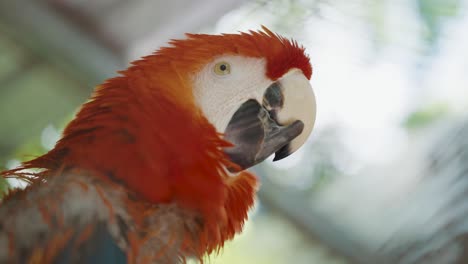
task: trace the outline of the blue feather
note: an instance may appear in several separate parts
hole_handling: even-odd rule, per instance
[[[72,239],[69,242],[62,251],[56,258],[54,262],[56,264],[82,263],[93,264],[127,264],[127,257],[125,252],[117,246],[113,238],[107,229],[106,225],[102,223],[96,225],[90,238],[78,247],[74,243],[78,234]]]

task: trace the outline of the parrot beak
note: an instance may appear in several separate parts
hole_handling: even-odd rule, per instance
[[[280,160],[290,155],[302,146],[310,134],[314,126],[316,110],[315,97],[308,79],[298,70],[292,70],[268,87],[263,96],[261,103],[254,99],[250,99],[244,102],[234,114],[228,124],[224,134],[225,139],[234,145],[224,150],[228,157],[243,170],[251,167],[261,162],[271,155],[275,154],[274,161]]]

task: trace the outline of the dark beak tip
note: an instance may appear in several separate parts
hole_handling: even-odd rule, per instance
[[[291,145],[287,144],[275,152],[275,156],[274,157],[273,162],[281,160],[291,155],[294,152],[291,152],[290,146]],[[291,123],[291,127],[295,127],[295,133],[292,138],[291,140],[301,134],[304,128],[304,123],[302,122],[303,121],[297,120],[292,124]]]
[[[273,161],[274,162],[281,160],[287,157],[292,154],[289,150],[289,144],[283,147],[275,153],[275,155]]]

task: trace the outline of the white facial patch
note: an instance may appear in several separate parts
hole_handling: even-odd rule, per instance
[[[224,132],[231,118],[240,106],[246,101],[250,99],[254,99],[261,103],[264,94],[269,85],[273,83],[266,75],[266,63],[265,59],[228,55],[230,56],[220,56],[207,65],[197,74],[193,76],[194,90],[194,96],[196,101],[209,121],[214,125],[218,132]],[[221,62],[229,63],[230,72],[224,75],[220,75],[215,72],[215,65]]]

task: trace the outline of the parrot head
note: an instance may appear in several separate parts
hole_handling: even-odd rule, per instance
[[[268,77],[268,61],[264,58],[256,58],[239,55],[225,55],[218,57],[208,64],[198,73],[194,75],[194,93],[195,99],[208,119],[224,137],[228,141],[234,146],[226,148],[225,152],[233,162],[240,166],[240,169],[246,169],[264,160],[270,155],[275,154],[275,161],[286,157],[298,149],[305,141],[311,132],[313,127],[315,116],[315,102],[314,95],[306,75],[310,69],[308,64],[302,65],[294,65],[279,77]]]
[[[188,35],[191,42],[205,42],[191,49],[199,56],[211,48],[205,58],[197,60],[205,63],[191,76],[193,93],[195,102],[209,121],[233,146],[225,148],[225,152],[238,167],[229,170],[246,169],[259,163],[274,153],[274,161],[281,160],[294,152],[302,146],[312,131],[315,119],[316,107],[314,94],[309,81],[313,72],[308,57],[297,43],[276,35],[263,26],[263,31],[237,34],[225,34],[220,36],[206,35]],[[177,46],[178,42],[173,43]]]

